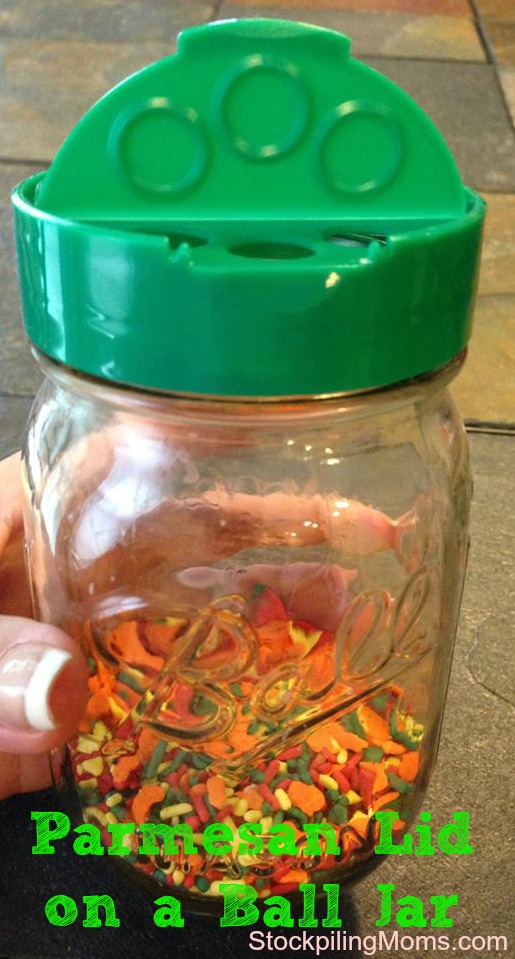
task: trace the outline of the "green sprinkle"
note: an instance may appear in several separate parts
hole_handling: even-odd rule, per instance
[[[131,689],[136,692],[141,694],[144,693],[145,689],[136,679],[135,677],[128,673],[124,671],[120,671],[118,675],[119,681],[123,683]]]
[[[313,781],[307,765],[302,759],[298,759],[298,776],[302,782],[308,785],[312,785]]]
[[[383,693],[373,697],[372,702],[374,709],[382,713],[386,707],[388,703],[390,698],[388,693]]]
[[[258,722],[254,721],[252,722],[251,722],[247,728],[247,732],[249,735],[253,735],[257,734],[259,726]]]
[[[289,759],[287,762],[287,766],[288,772],[292,773],[296,773],[298,768],[298,761],[295,759]]]
[[[206,792],[203,796],[204,802],[208,810],[213,817],[217,816],[218,811],[212,804],[209,799],[209,798]]]
[[[314,816],[314,822],[317,823],[321,823],[324,819],[324,815],[323,811],[318,811]]]
[[[256,783],[261,783],[266,781],[266,777],[265,773],[260,770],[256,769],[251,773],[251,779]]]
[[[245,704],[242,708],[242,714],[246,716],[250,713],[251,709],[250,704],[246,703]]]
[[[158,768],[162,761],[168,745],[165,740],[161,740],[157,745],[149,761],[143,771],[143,777],[151,779],[156,776]]]
[[[126,814],[125,805],[119,804],[111,808],[111,812],[120,820],[124,820]]]
[[[401,807],[399,815],[401,816],[399,817],[405,821],[408,821],[412,815],[412,811],[410,807],[406,805],[405,805]]]
[[[271,814],[273,810],[272,806],[269,802],[265,801],[262,805],[262,811],[265,816],[267,816]]]
[[[187,754],[184,750],[180,749],[175,757],[167,768],[165,772],[166,776],[170,773],[174,772],[179,768]]]
[[[348,731],[353,733],[363,739],[366,739],[365,730],[359,719],[357,712],[355,710],[342,718],[342,724]]]
[[[181,790],[179,790],[176,794],[178,803],[189,802],[189,795]]]
[[[155,869],[152,874],[153,878],[156,879],[161,882],[165,882],[166,880],[166,874],[160,870],[159,869]]]
[[[261,583],[257,582],[253,585],[250,597],[252,600],[257,598],[261,595],[265,588],[265,586]]]
[[[190,705],[190,710],[194,715],[201,716],[207,716],[213,714],[216,710],[215,704],[202,694],[198,693],[194,695],[194,696]]]
[[[197,769],[202,770],[206,768],[210,765],[212,761],[211,757],[201,753],[192,753],[192,765]]]
[[[102,802],[104,797],[97,790],[89,792],[86,789],[82,795],[84,803],[90,806],[94,805],[98,805]]]
[[[325,791],[326,798],[333,804],[339,801],[341,795],[339,790],[329,789]]]
[[[138,857],[137,853],[134,852],[130,852],[125,858],[127,862],[133,863],[137,861]]]
[[[363,759],[368,762],[380,762],[383,757],[384,753],[383,748],[376,746],[370,746],[364,751],[363,755]]]
[[[257,889],[262,890],[267,887],[268,883],[268,880],[261,878],[257,878],[255,881],[255,885]]]
[[[210,887],[210,882],[204,876],[199,876],[195,881],[196,887],[202,892],[206,892]]]
[[[297,807],[292,807],[287,811],[288,818],[292,818],[298,821],[300,825],[304,825],[308,820],[308,816]]]
[[[278,810],[274,813],[273,818],[273,824],[279,824],[283,822],[284,818],[284,814],[282,810]]]
[[[240,698],[244,698],[244,694],[241,686],[239,683],[233,682],[235,683],[231,683],[229,687],[231,692],[236,696]]]
[[[393,789],[394,789],[400,793],[403,794],[413,791],[414,787],[412,783],[407,782],[399,777],[392,771],[388,769],[387,774],[389,782]]]
[[[285,773],[280,772],[269,782],[269,788],[273,791],[278,787],[279,783],[283,781],[285,777]]]
[[[336,803],[330,810],[327,817],[329,821],[333,823],[338,825],[342,825],[346,824],[348,816],[347,812],[347,808],[344,804]]]

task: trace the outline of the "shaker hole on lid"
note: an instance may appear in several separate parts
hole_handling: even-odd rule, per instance
[[[277,260],[296,259],[314,256],[314,251],[305,247],[292,244],[275,242],[256,242],[252,243],[241,244],[230,248],[229,252],[237,256],[256,259],[271,260]]]
[[[177,249],[184,243],[193,248],[202,246],[207,244],[208,240],[202,237],[186,234],[168,234],[167,237],[171,249],[175,251]]]
[[[327,241],[341,246],[350,247],[365,247],[369,245],[370,241],[369,237],[346,236],[342,235],[333,235],[326,237]]]

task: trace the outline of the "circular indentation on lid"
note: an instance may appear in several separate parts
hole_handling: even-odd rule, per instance
[[[109,144],[110,152],[125,177],[137,188],[155,194],[174,194],[190,188],[200,179],[206,167],[207,159],[207,144],[196,113],[192,108],[175,105],[165,97],[155,97],[142,104],[136,104],[118,118],[111,131]]]
[[[298,70],[294,65],[266,56],[256,55],[248,58],[223,78],[217,92],[219,120],[224,133],[234,148],[240,153],[250,158],[266,160],[282,156],[294,147],[305,133],[309,112],[308,96]]]
[[[400,126],[386,105],[356,100],[340,104],[324,123],[319,140],[318,157],[320,172],[326,186],[341,193],[352,194],[372,193],[383,188],[394,179],[402,163],[404,151]]]
[[[255,259],[272,260],[285,260],[298,259],[313,256],[315,252],[308,248],[292,244],[273,242],[257,242],[253,243],[241,244],[230,248],[229,252],[237,256]]]

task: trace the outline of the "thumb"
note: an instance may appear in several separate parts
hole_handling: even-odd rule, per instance
[[[22,754],[44,752],[61,744],[75,732],[82,716],[87,698],[87,665],[77,643],[63,631],[53,626],[18,617],[0,616],[0,751]]]

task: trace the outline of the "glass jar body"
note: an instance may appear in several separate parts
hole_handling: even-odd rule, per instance
[[[113,859],[144,883],[169,890],[194,912],[218,911],[225,882],[250,887],[259,899],[278,893],[296,898],[299,883],[349,882],[381,861],[374,853],[382,812],[393,810],[393,841],[400,840],[417,815],[436,755],[465,570],[470,489],[466,437],[446,385],[460,361],[435,376],[377,394],[261,403],[180,398],[112,388],[44,362],[47,377],[31,413],[23,459],[27,485],[26,543],[36,617],[64,628],[79,639],[90,662],[89,701],[79,734],[67,747],[63,773],[82,819],[96,826]]]

